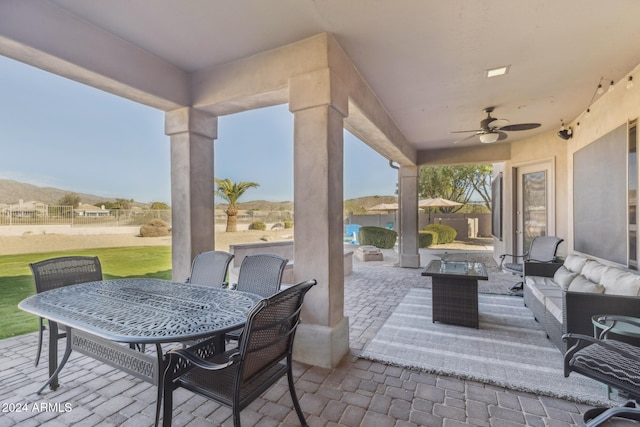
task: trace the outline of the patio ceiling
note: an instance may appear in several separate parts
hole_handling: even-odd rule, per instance
[[[95,26],[145,51],[181,72],[190,73],[236,60],[325,32],[334,36],[377,95],[407,139],[418,150],[453,147],[452,142],[463,136],[449,131],[476,129],[484,117],[483,108],[495,105],[494,117],[507,119],[512,123],[539,122],[542,126],[533,130],[509,133],[508,142],[559,128],[560,120],[571,121],[585,110],[601,77],[618,83],[640,63],[640,3],[636,0],[613,0],[606,3],[596,0],[546,0],[523,2],[508,0],[403,0],[397,1],[345,0],[182,0],[133,1],[129,0],[50,0],[41,2],[45,8],[61,8],[60,13],[73,15],[79,23]],[[507,75],[489,79],[485,75],[487,69],[505,65],[511,66]],[[458,145],[479,145],[477,138],[472,138]],[[32,22],[28,29],[37,33],[37,22]]]

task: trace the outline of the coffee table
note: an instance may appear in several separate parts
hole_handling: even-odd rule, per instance
[[[450,261],[432,260],[421,275],[432,277],[432,321],[477,328],[479,324],[478,317],[478,280],[488,280],[486,268],[481,262],[461,261]]]

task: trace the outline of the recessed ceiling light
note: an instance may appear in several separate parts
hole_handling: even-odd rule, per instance
[[[490,69],[487,70],[487,72],[486,76],[490,78],[490,77],[494,77],[503,75],[508,73],[510,66],[511,65],[506,65],[508,66],[503,66]]]

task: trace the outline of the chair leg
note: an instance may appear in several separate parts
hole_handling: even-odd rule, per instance
[[[237,405],[234,405],[232,409],[233,415],[233,419],[234,427],[241,427],[240,412],[240,411]]]
[[[173,389],[173,385],[171,379],[169,375],[165,373],[165,377],[162,382],[162,383],[157,386],[163,387],[163,395],[162,399],[163,413],[163,427],[171,427],[172,419],[172,411],[173,403],[172,399]],[[156,416],[156,421],[155,426],[158,427],[158,415],[159,415],[161,403],[159,399],[157,403]]]
[[[44,327],[43,318],[39,317],[39,335],[37,352],[34,366],[36,367],[38,366],[42,348],[43,336]]]
[[[289,387],[289,389],[295,410],[302,426],[304,427],[308,427],[299,403],[295,389],[292,370],[291,361],[288,361],[288,367],[287,376]]]
[[[520,281],[510,287],[509,290],[513,292],[518,291],[522,291],[523,289],[523,283],[524,282]]]

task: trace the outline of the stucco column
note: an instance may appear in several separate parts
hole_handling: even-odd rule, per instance
[[[343,211],[343,120],[348,110],[346,91],[341,89],[341,82],[327,68],[318,71],[294,77],[289,80],[290,98],[289,106],[294,115],[294,211],[295,229],[294,252],[294,275],[296,282],[308,279],[316,279],[318,283],[306,296],[302,314],[302,321],[295,339],[294,358],[301,362],[324,367],[335,367],[349,350],[348,319],[344,316]]]
[[[400,267],[415,268],[420,267],[420,259],[418,249],[418,174],[419,167],[415,166],[401,166],[398,172],[399,184],[399,257]]]
[[[182,108],[165,113],[165,133],[170,136],[171,162],[172,249],[172,276],[174,280],[182,282],[189,276],[192,259],[201,252],[215,249],[214,196],[215,185],[214,178],[214,154],[213,141],[217,136],[217,117],[205,112],[189,108]]]

